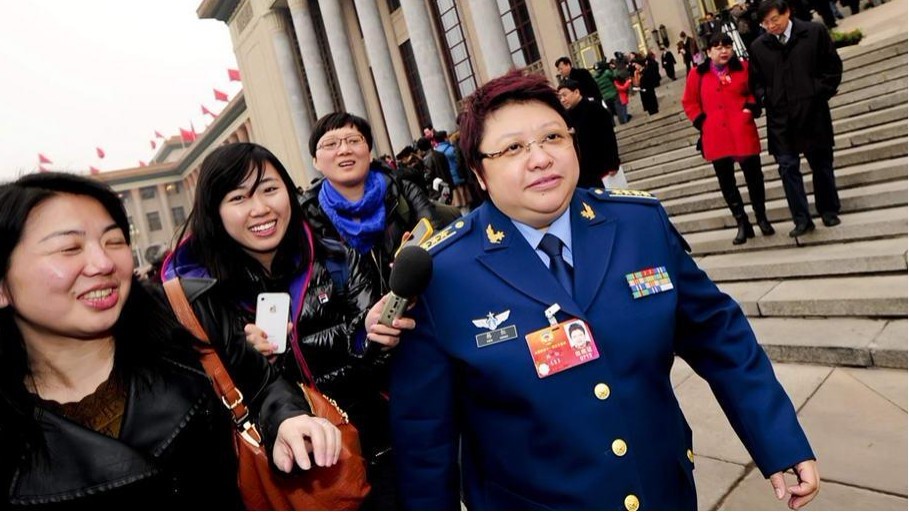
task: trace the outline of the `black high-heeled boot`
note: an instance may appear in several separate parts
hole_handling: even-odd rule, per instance
[[[744,244],[747,240],[747,238],[754,238],[755,233],[746,215],[743,215],[735,217],[738,225],[738,231],[733,241],[733,245],[739,245]]]

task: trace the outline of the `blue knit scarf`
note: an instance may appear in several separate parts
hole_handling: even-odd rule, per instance
[[[387,186],[386,182],[380,172],[370,170],[364,184],[364,196],[356,202],[350,202],[335,189],[327,179],[323,181],[319,194],[320,205],[344,240],[361,254],[368,253],[385,229],[385,207],[384,202]]]

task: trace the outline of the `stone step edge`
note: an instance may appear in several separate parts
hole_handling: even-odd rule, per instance
[[[841,214],[862,212],[896,207],[905,206],[906,179],[898,179],[878,182],[871,184],[841,190],[840,198],[843,205]],[[716,227],[704,229],[695,226],[719,222],[723,228],[735,226],[735,222],[728,210],[722,206],[701,211],[668,215],[670,220],[682,235],[716,230]],[[792,226],[786,199],[782,196],[777,198],[769,199],[765,203],[768,216],[771,222]],[[818,221],[813,191],[807,195],[809,207],[813,220]],[[883,195],[895,196],[900,202],[886,203],[894,199],[891,197],[885,198],[884,203],[869,207],[864,204],[870,201],[874,203]],[[746,205],[746,209],[751,213],[750,205]],[[699,216],[692,220],[691,216]]]
[[[636,162],[657,158],[658,160],[636,170],[644,169],[650,166],[667,164],[687,155],[682,155],[683,150],[695,152],[698,131],[686,129],[684,135],[674,131],[663,143],[642,146],[632,150],[622,151],[620,145],[620,155],[623,161],[631,165]],[[875,110],[864,112],[843,117],[833,120],[832,125],[835,136],[844,136],[857,132],[901,122],[905,124],[905,118],[900,119],[898,114],[906,112],[906,103],[902,103]],[[762,144],[762,148],[766,147],[767,135],[766,126],[758,126],[758,137]],[[859,126],[849,126],[857,123]]]
[[[881,322],[881,329],[870,341],[844,346],[837,346],[818,344],[808,345],[793,343],[788,340],[769,340],[765,337],[757,339],[759,344],[771,360],[777,363],[815,364],[829,366],[870,367],[898,369],[907,369],[907,361],[909,361],[909,349],[906,345],[895,347],[882,347],[881,336],[888,325],[900,319],[873,319]],[[821,321],[826,319],[817,317],[805,318],[793,317],[792,320]],[[749,318],[749,322],[761,321],[761,318]]]
[[[906,139],[906,120],[886,123],[858,129],[842,133],[834,134],[834,165],[838,157],[862,151],[867,151],[869,147],[877,147],[900,142]],[[690,154],[680,154],[671,160],[655,163],[647,163],[639,167],[635,164],[653,156],[646,157],[636,160],[623,160],[622,167],[629,182],[660,177],[701,167],[707,168],[711,165],[695,148],[693,141],[689,147],[675,149],[670,151],[690,151]],[[773,163],[773,156],[768,153],[766,148],[767,142],[766,137],[761,139],[761,161],[767,160]],[[897,156],[903,156],[907,154],[903,152]],[[861,140],[873,138],[876,140]],[[690,164],[686,165],[689,160]]]
[[[671,184],[645,189],[659,199],[664,205],[668,202],[678,201],[670,204],[683,204],[681,200],[705,194],[720,193],[721,191],[715,175],[693,178],[687,181],[680,180]],[[844,166],[833,169],[838,180],[843,176],[851,176],[855,174],[878,173],[883,170],[906,169],[909,162],[905,156],[879,160],[874,160],[864,163]],[[761,165],[766,190],[770,183],[781,180],[776,164]],[[747,191],[747,186],[740,169],[736,166],[736,183],[744,198]],[[805,161],[801,165],[803,179],[811,180],[811,170]],[[860,185],[838,186],[839,190],[853,188]],[[708,186],[709,190],[700,192],[695,189],[704,186]],[[672,197],[666,197],[667,192],[673,193]],[[640,190],[630,185],[631,189]],[[868,184],[873,182],[864,182]]]
[[[807,276],[803,278],[776,278],[717,283],[718,287],[734,299],[749,318],[835,318],[842,319],[855,318],[900,319],[907,317],[905,287],[907,272],[881,272],[876,274],[832,276]],[[853,297],[828,293],[818,296],[818,290],[825,289],[849,290],[861,281],[866,285],[885,283],[885,287],[897,289],[896,295],[887,296],[880,294]],[[790,298],[778,298],[794,290],[809,291],[807,295]]]
[[[872,176],[876,173],[880,173],[883,169],[890,171],[907,170],[902,160],[907,160],[906,156],[896,158],[872,161],[867,163],[847,166],[833,169],[838,181],[851,183],[837,185],[838,192],[875,184],[898,180],[899,176],[880,180],[864,180],[865,175]],[[668,211],[693,204],[697,205],[716,197],[722,197],[718,182],[715,176],[691,180],[692,184],[710,183],[717,186],[707,191],[696,191],[692,193],[665,199],[660,196],[660,191],[663,187],[647,190],[655,196]],[[785,191],[782,187],[782,180],[774,166],[762,166],[765,192],[771,189]],[[746,183],[740,169],[736,168],[736,183],[746,205],[751,204]],[[805,187],[811,186],[812,174],[809,166],[803,162],[801,168],[803,180],[810,182]],[[707,207],[683,212],[670,212],[670,216],[680,215],[716,209],[711,207]],[[863,180],[854,184],[845,178],[855,176],[863,176]],[[785,198],[785,195],[768,199],[770,200]],[[806,192],[813,193],[813,189],[806,188]],[[725,202],[720,208],[725,208]]]
[[[692,248],[691,256],[697,258],[717,255],[741,253],[764,250],[803,247],[813,247],[825,245],[849,243],[861,241],[873,241],[906,236],[909,231],[906,227],[908,216],[906,206],[896,206],[841,214],[842,227],[836,234],[840,234],[844,229],[848,230],[845,237],[827,237],[811,236],[794,239],[778,236],[789,229],[791,222],[787,219],[780,221],[771,221],[778,233],[770,237],[764,237],[755,226],[756,236],[745,244],[737,246],[730,244],[738,229],[734,226],[711,230],[689,233],[683,236]],[[871,211],[884,211],[892,213],[892,218],[888,219],[856,223],[855,219]],[[861,227],[885,225],[894,227],[890,231],[867,234]],[[724,236],[708,239],[701,239],[704,234],[716,234]],[[789,243],[769,244],[762,244],[767,239]],[[849,232],[856,230],[862,231],[858,236]],[[753,220],[753,212],[748,209],[749,218]],[[780,222],[785,229],[780,229]]]
[[[683,115],[678,120],[631,135],[622,137],[617,134],[617,142],[629,152],[640,151],[654,146],[653,141],[652,131],[658,129],[665,137],[667,142],[689,137],[698,133],[694,128],[688,118]],[[888,106],[873,108],[868,108],[857,114],[848,114],[848,109],[853,108],[857,105],[870,105],[881,101],[880,95],[871,94],[866,97],[835,105],[831,107],[831,116],[834,123],[839,121],[848,120],[856,116],[885,110],[905,103],[905,100]],[[766,118],[763,114],[755,120],[758,129],[766,129]],[[895,87],[906,84],[906,76],[892,81]],[[886,93],[890,95],[901,93],[906,93],[906,87]]]
[[[780,260],[774,263],[763,263],[755,261],[744,262],[739,266],[732,266],[730,261],[714,262],[704,262],[703,260],[714,257],[739,256],[726,254],[698,257],[698,265],[716,283],[742,283],[767,280],[786,280],[804,278],[824,278],[869,277],[896,272],[906,273],[907,267],[905,249],[883,249],[879,246],[898,240],[898,236],[876,240],[864,240],[840,244],[815,245],[809,248],[774,248],[748,253],[759,255],[766,252],[799,251],[813,249],[819,253],[815,261],[807,261],[794,255],[790,261]],[[865,243],[878,243],[877,253],[866,255],[846,255],[836,254],[838,249],[845,245],[860,244]],[[905,248],[905,236],[903,242]]]

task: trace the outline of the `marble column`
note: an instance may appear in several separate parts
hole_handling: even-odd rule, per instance
[[[160,199],[161,215],[160,215],[163,222],[163,228],[169,239],[173,237],[176,227],[174,221],[168,192],[166,186],[163,184],[157,184],[157,193]]]
[[[496,2],[488,0],[469,0],[473,22],[485,65],[486,75],[487,80],[500,76],[514,67],[510,51],[507,42],[499,11]]]
[[[140,255],[140,261],[144,261],[144,250],[149,246],[149,229],[146,214],[138,188],[129,189],[129,200],[132,207],[131,209],[133,225],[138,232],[138,237],[133,238],[132,242],[132,246],[138,250]]]
[[[638,50],[638,40],[632,25],[626,2],[622,1],[592,1],[590,4],[592,13],[601,45],[607,59],[617,51],[624,53]]]
[[[311,125],[303,88],[298,72],[291,40],[286,31],[284,20],[279,13],[274,11],[266,15],[272,25],[272,41],[282,81],[284,85],[289,112],[294,129],[295,136],[304,165],[304,183],[307,183],[317,176],[316,172],[309,157],[308,143],[311,132]]]
[[[319,0],[319,4],[337,79],[346,111],[362,117],[367,118],[368,114],[362,94],[355,66],[354,57],[350,49],[345,21],[339,0]]]
[[[331,91],[326,70],[319,47],[308,0],[288,0],[289,7],[310,92],[312,96],[317,119],[334,111]]]
[[[364,38],[367,54],[381,105],[387,131],[392,144],[392,151],[397,152],[410,144],[413,139],[408,123],[387,40],[377,4],[374,0],[355,0],[356,11],[359,19]]]
[[[404,0],[401,5],[410,37],[410,41],[432,124],[436,130],[452,131],[455,127],[455,113],[449,94],[442,62],[435,43],[435,39],[432,31],[430,18],[423,1],[410,1]]]

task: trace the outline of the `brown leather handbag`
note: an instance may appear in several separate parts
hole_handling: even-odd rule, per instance
[[[338,462],[332,467],[313,467],[307,471],[283,474],[271,465],[257,427],[249,417],[241,391],[237,389],[199,322],[187,299],[178,278],[164,282],[164,288],[172,308],[181,324],[203,343],[199,347],[202,364],[223,404],[230,410],[235,422],[234,443],[238,461],[238,484],[245,506],[251,510],[352,510],[358,508],[370,489],[366,476],[366,464],[362,455],[357,431],[334,401],[322,394],[313,385],[299,384],[311,407],[313,416],[327,419],[341,431],[342,449]]]

